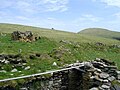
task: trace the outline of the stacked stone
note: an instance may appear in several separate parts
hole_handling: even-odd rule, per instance
[[[91,89],[89,90],[111,90],[112,86],[112,83],[113,81],[118,79],[120,73],[119,72],[118,70],[117,72],[117,66],[116,68],[115,63],[104,59],[98,59],[98,58],[95,60],[88,63],[92,64],[92,66],[90,65],[88,66],[92,68],[86,70],[89,71],[91,70],[90,74],[90,78],[91,82],[90,83],[90,87]]]
[[[17,68],[22,68],[26,70],[30,67],[26,66],[26,60],[25,60],[19,55],[9,55],[1,54],[0,57],[0,72],[6,73],[8,70],[6,70],[5,65],[9,65],[10,66],[9,70],[12,69],[11,72],[17,72],[18,71]]]

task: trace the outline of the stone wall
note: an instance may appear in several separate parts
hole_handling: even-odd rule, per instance
[[[71,64],[66,66],[66,68],[69,67],[73,67],[80,66],[79,68],[75,68],[68,70],[57,72],[49,74],[49,77],[41,76],[34,77],[34,79],[33,79],[23,84],[25,85],[19,85],[19,90],[120,90],[120,88],[117,84],[113,84],[114,81],[120,82],[120,72],[117,68],[117,67],[114,62],[108,61],[110,60],[101,59],[97,58],[96,60],[85,62]],[[8,87],[1,87],[0,90],[17,90],[14,88],[15,89]],[[31,78],[33,78],[32,76]]]

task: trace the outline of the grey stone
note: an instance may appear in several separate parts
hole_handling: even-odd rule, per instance
[[[120,75],[117,76],[118,80],[120,80]]]
[[[6,60],[4,63],[7,64],[10,62]]]
[[[100,90],[98,88],[94,87],[90,89],[88,90]]]
[[[101,77],[99,78],[105,79],[109,77],[109,74],[102,72],[99,76]]]
[[[102,82],[106,83],[110,82],[108,80],[103,80]]]
[[[26,66],[28,67],[25,67],[25,71],[26,70],[30,69],[30,66]]]
[[[52,85],[53,83],[53,81],[49,81],[49,84]]]
[[[92,63],[88,62],[84,62],[84,66],[89,68],[93,67]]]
[[[54,66],[57,66],[57,63],[55,62],[54,61],[52,65]]]
[[[95,68],[96,71],[101,73],[103,71],[100,69]]]
[[[108,89],[106,90],[110,89],[110,86],[102,84],[104,85],[100,86],[104,89]]]
[[[15,72],[19,71],[15,68],[16,69],[11,70],[11,72]]]
[[[117,74],[120,75],[120,71],[116,71]]]
[[[120,90],[120,86],[116,85],[114,85],[115,90]]]
[[[29,90],[26,88],[20,88],[20,90]]]
[[[108,79],[110,82],[116,79],[114,76],[109,77]]]
[[[5,73],[7,72],[4,70],[0,70],[0,72]]]

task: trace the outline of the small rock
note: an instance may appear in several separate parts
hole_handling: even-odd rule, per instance
[[[107,79],[110,81],[110,82],[116,79],[114,78],[116,77],[112,76]]]
[[[29,90],[26,88],[20,88],[20,90]]]
[[[5,73],[7,72],[4,70],[0,70],[0,72]]]
[[[17,72],[19,70],[16,69],[14,69],[10,72]]]
[[[110,89],[110,86],[106,85],[103,84],[101,87],[106,90],[107,88],[107,90]]]
[[[94,67],[93,66],[92,63],[88,62],[84,62],[84,66],[90,68]]]
[[[49,81],[49,84],[52,85],[53,83],[53,81]]]
[[[10,62],[6,60],[4,63],[7,64]]]
[[[26,70],[30,69],[30,66],[26,66],[28,67],[25,67],[25,71]]]
[[[98,61],[102,60],[100,58],[96,58],[97,62]]]
[[[102,72],[102,70],[97,68],[95,68],[96,71],[100,73]]]
[[[105,79],[109,77],[109,74],[102,72],[99,76],[101,77],[99,78]]]
[[[102,82],[106,83],[110,82],[108,80],[103,80]]]
[[[120,80],[120,75],[119,76],[118,74],[117,79]]]
[[[57,63],[55,62],[51,65],[56,66],[57,66]]]
[[[26,63],[21,64],[24,65],[26,65]]]
[[[2,63],[6,62],[5,61],[5,59],[1,60]]]
[[[94,87],[90,89],[88,90],[100,90],[98,88]]]

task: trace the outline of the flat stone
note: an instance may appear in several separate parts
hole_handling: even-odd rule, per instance
[[[109,77],[108,79],[110,82],[116,79],[114,76]]]
[[[4,63],[7,64],[10,62],[6,60]]]
[[[96,67],[96,71],[101,73],[103,71],[101,69],[97,69]]]
[[[30,66],[26,66],[28,67],[25,67],[25,71],[26,70],[30,69]]]
[[[0,72],[5,73],[7,72],[4,70],[0,70]]]
[[[90,89],[88,90],[100,90],[98,88],[94,87]]]
[[[88,67],[89,68],[93,67],[92,63],[90,62],[84,62],[84,66]]]
[[[20,90],[29,90],[26,88],[20,88]]]
[[[102,84],[104,85],[100,86],[104,89],[108,89],[106,90],[110,89],[110,86]]]
[[[10,72],[17,72],[19,70],[16,69],[14,69]]]
[[[120,71],[116,71],[117,74],[120,75]]]
[[[120,75],[117,76],[118,80],[120,80]]]
[[[101,77],[99,78],[105,79],[109,77],[109,74],[102,72],[99,76]]]
[[[53,83],[53,81],[49,81],[49,84],[52,85]]]
[[[102,82],[106,83],[110,82],[108,80],[103,80]]]

